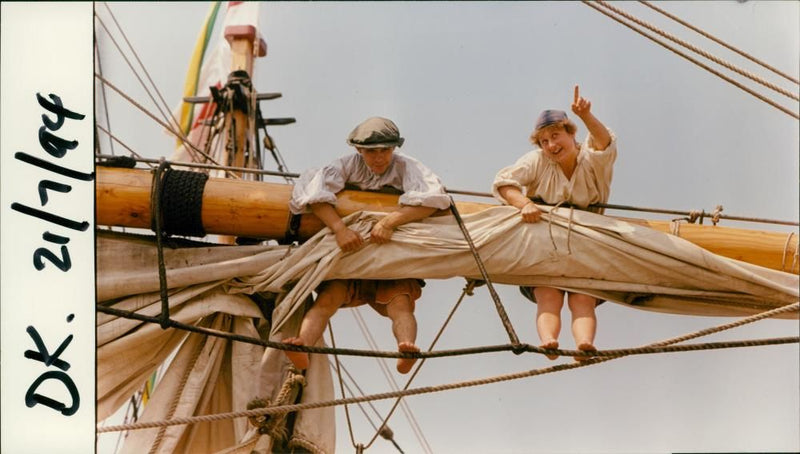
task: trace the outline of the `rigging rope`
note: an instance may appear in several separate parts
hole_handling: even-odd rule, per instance
[[[202,155],[210,162],[219,165],[213,158],[205,153],[190,142],[186,136],[169,125],[157,118],[140,104],[124,93],[112,83],[97,73],[94,73],[95,78],[99,79],[103,84],[107,85],[111,88],[126,100],[164,128],[184,142],[184,144]],[[227,173],[234,178],[238,178],[239,177],[229,172]]]
[[[763,67],[784,78],[796,84],[800,84],[799,80],[780,71],[766,63],[734,47],[706,32],[671,14],[655,6],[650,2],[642,0],[639,0],[640,3],[654,10],[688,28],[717,43]]]
[[[179,418],[172,420],[103,427],[96,429],[98,433],[126,430],[134,430],[158,427],[165,425],[177,425],[263,415],[284,413],[353,403],[437,392],[490,384],[513,380],[584,367],[620,358],[632,353],[625,352],[603,358],[595,358],[584,361],[556,365],[544,368],[463,382],[383,393],[367,396],[291,405],[254,410]],[[721,325],[663,341],[649,344],[639,349],[652,349],[664,352],[680,346],[666,347],[673,344],[740,326],[790,311],[797,311],[800,303],[795,303],[741,319],[732,323]],[[594,352],[577,351],[575,356],[604,356],[600,351]],[[800,342],[800,338],[784,338],[787,342],[796,343]],[[744,346],[764,345],[759,340]],[[625,351],[633,351],[638,349],[628,349]]]
[[[431,352],[446,329],[463,300],[466,295],[472,296],[474,288],[477,282],[474,280],[468,280],[460,296],[454,305],[426,351]],[[415,378],[419,373],[426,360],[425,358],[422,358],[404,385],[403,390],[407,390]],[[386,426],[389,420],[403,398],[397,398],[387,415],[383,420],[383,426]],[[426,439],[424,446],[427,450],[426,452],[433,452]],[[374,443],[376,436],[373,437],[366,446],[368,448]]]
[[[101,18],[95,12],[94,16],[106,32],[108,36],[116,47],[123,59],[127,64],[133,74],[139,82],[152,102],[154,103],[157,109],[166,122],[173,121],[177,125],[177,120],[169,114],[165,113],[162,107],[152,94],[150,88],[147,86],[129,60]],[[153,85],[153,89],[157,94],[161,100],[166,106],[166,103],[160,93],[159,93],[155,84],[133,48],[124,33],[120,27],[120,32],[128,45],[137,61],[142,68],[149,81]],[[113,20],[119,28],[119,25],[107,5],[106,5]],[[166,108],[168,112],[169,107]]]
[[[675,347],[652,349],[599,350],[591,353],[577,350],[558,350],[546,349],[528,344],[520,344],[516,345],[508,344],[424,352],[375,351],[341,348],[335,349],[324,347],[304,346],[268,341],[260,339],[182,323],[170,319],[168,325],[173,328],[199,333],[281,350],[296,351],[310,353],[335,354],[348,356],[396,358],[433,358],[510,351],[515,352],[519,350],[530,353],[547,354],[556,354],[564,356],[592,356],[611,357],[619,355],[661,353],[681,351],[700,350],[703,346],[685,347]],[[153,323],[161,323],[162,319],[104,306],[96,306],[97,311],[126,318],[130,318]],[[798,302],[768,312],[769,316],[797,310]],[[748,346],[740,342],[735,344],[709,345],[708,349]]]
[[[512,344],[516,346],[520,346],[520,342],[517,336],[497,293],[496,292],[486,269],[481,258],[463,221],[451,195],[450,198],[450,208],[461,231],[470,248],[471,252],[483,279],[486,282],[488,290],[494,303],[499,316]]]
[[[766,103],[787,114],[796,119],[800,120],[800,114],[794,112],[782,106],[760,94],[746,87],[740,83],[730,78],[675,48],[665,43],[641,30],[638,29],[607,12],[593,3],[587,0],[582,0],[583,3],[647,38],[695,64],[739,88]]]
[[[351,312],[357,322],[361,331],[368,343],[370,350],[375,351],[380,350],[359,310],[356,308]],[[418,441],[423,447],[427,446],[427,441],[422,433],[414,416],[406,401],[401,401],[402,409]],[[387,382],[390,386],[392,390],[397,390],[399,387],[390,370],[386,363],[385,358],[375,358]],[[365,447],[365,449],[370,447],[380,433],[380,429],[375,432],[371,441]],[[396,407],[396,405],[385,419],[383,417],[382,425],[387,422]]]
[[[776,92],[795,100],[800,100],[798,95],[783,89],[753,74],[727,62],[711,54],[652,25],[624,11],[609,4],[603,0],[596,0],[595,3],[600,5],[639,25],[644,27],[718,64],[739,74]]]
[[[163,330],[169,327],[170,318],[165,264],[163,252],[163,224],[162,219],[163,213],[161,207],[161,186],[163,183],[163,175],[165,170],[169,165],[163,160],[153,174],[153,182],[151,196],[151,219],[153,219],[153,226],[150,227],[156,232],[159,284],[161,303],[161,316],[160,325]]]
[[[96,127],[101,131],[108,135],[111,142],[115,141],[118,143],[135,156],[137,161],[139,161],[144,158],[127,145],[108,130],[96,123]],[[107,158],[112,159],[116,157],[113,153],[110,157],[108,155],[96,154],[95,157],[98,158]],[[153,169],[153,164],[149,162],[143,162],[148,166]]]
[[[110,129],[111,126],[109,114],[107,97],[105,87],[102,83],[100,86],[102,97],[102,102],[103,104],[106,123]],[[103,74],[99,45],[95,34],[93,38],[95,54],[98,70],[100,74]],[[111,155],[115,155],[113,141],[109,137],[109,146]],[[97,149],[99,152],[99,138],[96,142]],[[95,121],[95,128],[99,127],[97,121]]]
[[[168,103],[166,101],[158,88],[157,84],[153,80],[144,64],[133,46],[128,39],[127,35],[118,22],[114,14],[106,2],[104,2],[111,18],[119,30],[122,37],[125,41],[134,57],[141,68],[144,74],[161,102],[162,106],[169,114],[162,114],[168,122],[170,118],[179,129],[180,127],[178,120],[173,116]],[[156,105],[159,104],[153,100]]]

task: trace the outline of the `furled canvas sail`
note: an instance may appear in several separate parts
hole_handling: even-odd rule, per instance
[[[777,271],[718,256],[679,238],[597,214],[561,208],[551,210],[544,222],[524,224],[513,207],[497,207],[464,216],[464,221],[493,281],[499,284],[553,286],[585,293],[634,308],[680,314],[727,316],[753,314],[797,301],[800,282],[795,274]],[[296,331],[305,301],[321,280],[343,278],[387,279],[405,277],[441,279],[456,277],[481,278],[470,249],[452,215],[407,224],[397,229],[388,245],[369,244],[357,252],[343,254],[327,228],[299,247],[281,246],[244,246],[167,248],[165,254],[171,316],[178,321],[258,337],[259,329],[270,330],[269,340],[280,341]],[[155,420],[244,409],[250,400],[261,397],[274,403],[290,365],[281,352],[247,344],[243,345],[174,330],[162,330],[154,324],[102,315],[98,316],[98,409],[101,418],[117,408],[179,344],[181,348],[142,418]],[[99,234],[98,239],[98,292],[100,304],[156,316],[160,312],[159,279],[154,241]],[[134,450],[157,442],[178,451],[200,449],[212,451],[245,439],[256,444],[258,437],[240,418],[231,422],[170,427],[159,435],[159,429],[138,430],[126,444]],[[299,419],[293,434],[307,445],[333,446],[332,430],[320,431],[322,419],[332,421],[332,413],[326,409],[310,412]],[[302,399],[323,400],[332,396],[330,371],[321,355],[314,355],[307,387]],[[365,235],[384,213],[358,212],[345,219],[351,229]],[[277,296],[271,326],[265,326],[268,317],[248,295],[261,291]],[[161,392],[169,398],[156,399]],[[123,254],[131,260],[117,260]]]

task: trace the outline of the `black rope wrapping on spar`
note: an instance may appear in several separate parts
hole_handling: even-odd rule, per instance
[[[511,343],[515,348],[513,353],[518,354],[523,353],[523,349],[499,297],[494,288],[481,258],[459,213],[452,196],[448,196],[450,200],[450,209],[453,214],[462,233],[470,248],[472,254],[481,273],[483,279],[486,283],[487,287],[496,307],[499,316],[509,336]]]
[[[202,198],[205,185],[208,179],[208,174],[190,171],[180,171],[167,168],[162,180],[162,188],[160,192],[160,201],[162,209],[163,222],[162,227],[165,233],[169,234],[202,237],[206,235],[202,221]]]

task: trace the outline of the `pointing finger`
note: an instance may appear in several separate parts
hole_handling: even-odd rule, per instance
[[[579,92],[579,87],[580,86],[576,85],[574,87],[574,103],[577,103],[580,97]]]

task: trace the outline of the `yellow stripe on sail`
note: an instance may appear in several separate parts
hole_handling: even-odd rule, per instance
[[[142,396],[142,405],[146,405],[148,401],[152,395],[154,389],[157,376],[158,370],[155,370],[149,377],[146,381],[143,389]]]
[[[212,5],[206,18],[196,43],[190,62],[184,86],[183,97],[188,97],[195,96],[197,92],[197,86],[205,54],[221,3],[221,1],[216,1]],[[192,126],[194,110],[193,105],[183,101],[181,108],[180,123],[180,128],[184,135],[188,135]],[[179,148],[182,142],[179,138],[176,144]]]

